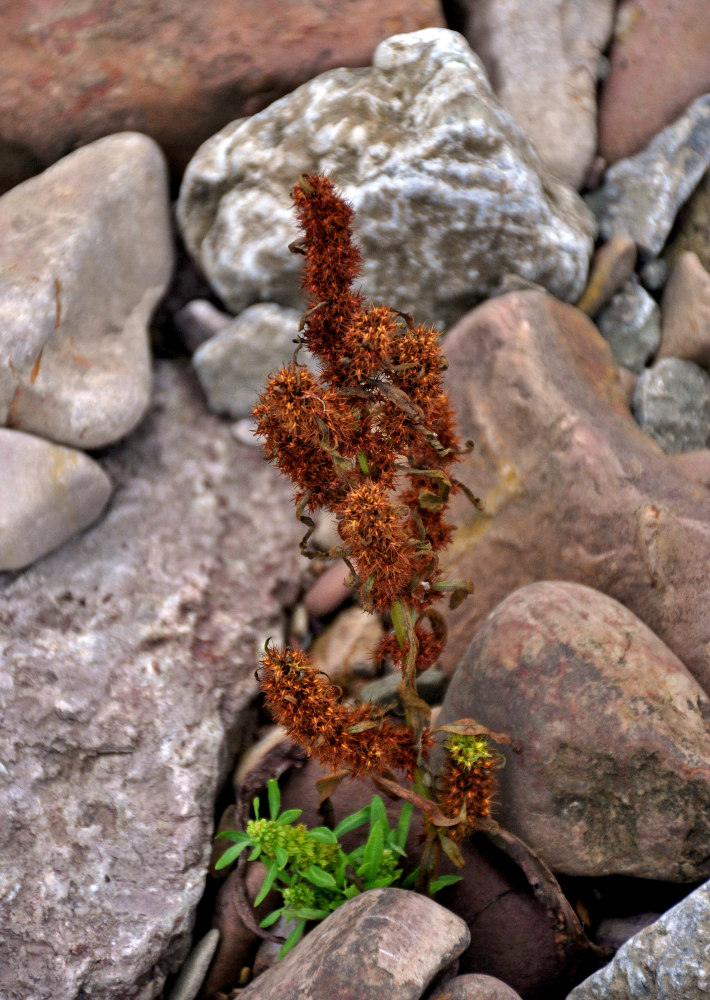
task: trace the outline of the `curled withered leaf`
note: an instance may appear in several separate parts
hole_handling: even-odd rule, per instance
[[[468,486],[452,476],[452,481],[456,488],[461,490],[474,507],[481,511],[485,509],[485,504],[483,500],[475,496]]]
[[[301,255],[307,255],[307,248],[306,241],[302,238],[295,240],[288,244],[288,250],[293,253]]]
[[[423,420],[424,414],[420,407],[416,405],[404,391],[393,385],[389,382],[384,381],[380,379],[364,378],[362,383],[369,388],[377,392],[384,398],[390,402],[406,416],[413,420]]]
[[[315,193],[315,189],[310,180],[310,175],[304,172],[298,177],[298,185],[303,192],[308,195],[312,195]]]

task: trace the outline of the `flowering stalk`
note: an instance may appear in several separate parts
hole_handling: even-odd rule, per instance
[[[369,776],[423,808],[428,835],[424,876],[434,878],[441,846],[458,862],[457,841],[489,818],[493,770],[501,758],[488,751],[486,729],[464,725],[445,742],[446,764],[438,780],[428,764],[432,742],[429,706],[417,695],[416,674],[436,661],[446,641],[445,622],[434,606],[447,593],[453,607],[473,590],[470,581],[445,581],[439,567],[439,556],[452,537],[452,527],[444,515],[452,494],[463,491],[474,504],[480,503],[451,471],[471,442],[462,447],[442,378],[447,365],[440,351],[438,332],[387,306],[368,304],[353,285],[361,270],[361,254],[352,237],[353,211],[324,175],[303,175],[291,191],[303,236],[290,247],[306,257],[302,280],[307,306],[300,323],[293,360],[270,377],[254,411],[258,433],[264,437],[266,454],[293,483],[298,515],[308,530],[301,545],[303,553],[315,523],[306,511],[330,510],[336,516],[341,542],[326,554],[343,558],[364,609],[390,615],[394,632],[381,643],[376,655],[388,655],[403,674],[399,690],[405,713],[404,726],[382,715],[373,705],[348,707],[328,679],[312,669],[305,653],[267,648],[258,676],[271,712],[295,742],[335,771]],[[320,362],[320,374],[314,374],[297,357],[306,347]]]

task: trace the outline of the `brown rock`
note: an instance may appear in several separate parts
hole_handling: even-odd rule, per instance
[[[500,980],[484,974],[470,974],[455,977],[444,984],[430,994],[428,1000],[521,1000],[520,995],[514,990]]]
[[[710,365],[710,274],[703,266],[695,253],[683,252],[678,256],[665,288],[662,301],[662,339],[656,360],[666,357],[674,357],[694,361],[707,369]]]
[[[334,562],[318,577],[305,594],[303,602],[308,612],[315,617],[324,617],[337,609],[352,593],[352,589],[345,585],[345,581],[349,575],[349,571],[344,563],[339,559]]]
[[[497,96],[527,133],[547,168],[558,177],[578,189],[582,186],[596,151],[596,86],[600,55],[610,36],[613,19],[613,3],[608,0],[589,0],[579,9],[560,0],[528,0],[522,4],[517,0],[463,0],[465,36],[484,63]]]
[[[686,477],[710,489],[710,449],[701,449],[670,455],[676,468]]]
[[[463,921],[432,900],[405,890],[388,888],[370,890],[349,900],[321,923],[280,962],[257,979],[240,995],[243,1000],[343,1000],[380,1000],[384,996],[396,996],[398,1000],[417,1000],[437,974],[451,965],[469,943],[469,932]]]
[[[370,679],[377,675],[377,666],[373,659],[373,653],[378,643],[386,633],[378,616],[365,612],[358,605],[343,610],[313,643],[310,652],[316,667],[324,672],[337,684],[345,689],[361,687],[364,679]]]
[[[236,117],[251,115],[303,82],[334,66],[367,66],[378,42],[392,34],[446,23],[435,0],[358,0],[343,4],[314,4],[308,0],[270,0],[257,4],[236,4],[222,0],[165,0],[158,4],[144,0],[121,5],[90,0],[74,5],[17,0],[0,10],[0,36],[3,40],[0,64],[0,190],[6,189],[80,145],[107,134],[127,129],[145,132],[162,146],[173,168],[180,173],[198,145]]]
[[[589,588],[565,582],[538,582],[514,592],[485,619],[454,676],[442,706],[440,724],[471,716],[495,731],[506,731],[521,753],[507,753],[506,767],[499,772],[499,818],[503,826],[526,842],[556,872],[581,876],[620,874],[678,882],[699,880],[710,875],[710,700],[675,655],[634,615],[611,598]]]
[[[631,237],[625,234],[615,234],[596,251],[590,267],[590,275],[584,293],[576,304],[578,308],[591,317],[595,316],[624,285],[634,272],[637,256],[636,244]]]
[[[460,496],[452,506],[459,528],[443,565],[452,578],[472,578],[477,592],[449,616],[450,638],[442,663],[450,672],[464,652],[484,616],[515,588],[540,579],[564,579],[586,584],[613,596],[636,614],[676,653],[706,690],[710,690],[710,606],[705,599],[710,548],[710,500],[704,488],[679,475],[672,461],[642,432],[631,417],[608,347],[590,321],[578,310],[537,292],[518,292],[486,302],[459,322],[447,339],[448,383],[465,437],[475,440],[476,450],[462,461],[456,475],[486,501],[486,511],[478,513]]]
[[[710,89],[710,19],[706,0],[624,0],[619,7],[611,56],[611,69],[602,89],[599,111],[599,144],[602,155],[611,163],[638,152],[661,129],[676,119],[692,100]]]
[[[695,253],[706,270],[710,270],[710,171],[704,175],[689,199],[679,212],[674,233],[665,250],[663,259],[672,264],[685,250]]]

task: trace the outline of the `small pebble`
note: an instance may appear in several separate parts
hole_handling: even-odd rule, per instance
[[[632,406],[635,417],[644,431],[657,441],[666,453],[670,454],[706,448],[710,445],[710,376],[693,362],[674,358],[665,358],[640,374],[635,390]]]
[[[199,992],[219,942],[220,932],[214,927],[203,937],[193,949],[182,967],[169,995],[169,1000],[193,1000]]]
[[[679,255],[665,288],[662,303],[662,341],[657,358],[674,357],[693,361],[705,368],[710,367],[710,274],[703,266],[695,253],[685,252]]]
[[[614,235],[597,250],[594,256],[586,289],[576,306],[593,318],[609,301],[613,295],[623,287],[633,273],[637,256],[636,245],[631,237],[626,234],[619,233]]]
[[[219,309],[208,300],[200,299],[193,299],[175,313],[174,320],[175,326],[186,349],[192,354],[204,343],[226,326],[233,317]]]
[[[346,566],[342,561],[338,560],[328,567],[311,586],[304,597],[304,603],[309,613],[316,618],[324,617],[337,609],[352,593],[352,589],[344,583],[350,574]]]
[[[609,344],[616,363],[635,372],[642,371],[646,363],[657,351],[661,337],[661,323],[659,306],[634,276],[613,297],[597,318],[598,329]]]

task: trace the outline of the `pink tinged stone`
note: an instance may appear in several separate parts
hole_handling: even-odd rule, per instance
[[[634,154],[644,147],[653,136],[675,119],[692,100],[710,90],[710,19],[706,0],[623,0],[619,7],[611,52],[611,68],[601,92],[599,112],[599,141],[601,154],[611,163]]]
[[[517,292],[485,303],[458,323],[447,338],[448,384],[465,438],[473,438],[476,449],[457,466],[457,476],[486,501],[484,513],[478,513],[460,496],[451,507],[459,529],[443,561],[447,577],[473,579],[476,593],[448,616],[451,633],[443,664],[450,672],[463,654],[483,617],[514,589],[538,579],[560,579],[584,583],[614,597],[636,614],[676,653],[706,690],[710,690],[710,606],[706,600],[710,546],[710,498],[705,488],[679,474],[674,462],[641,431],[631,416],[610,351],[594,326],[581,312],[538,292]]]
[[[665,288],[662,303],[662,339],[657,358],[674,357],[694,361],[707,369],[710,365],[710,273],[704,268],[696,254],[691,252],[682,252],[677,258]]]
[[[614,600],[585,586],[558,581],[534,583],[511,594],[485,619],[455,673],[443,704],[439,724],[470,716],[491,728],[507,732],[520,753],[506,752],[506,766],[499,772],[498,821],[536,850],[555,872],[579,876],[620,874],[679,882],[698,880],[710,875],[710,699],[674,654],[636,616]]]

